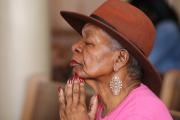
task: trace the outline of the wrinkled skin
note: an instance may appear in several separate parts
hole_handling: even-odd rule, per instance
[[[82,39],[80,40],[72,46],[73,55],[72,60],[75,60],[78,64],[73,65],[73,73],[78,75],[70,79],[67,83],[64,90],[61,88],[59,93],[60,111],[60,116],[61,120],[94,120],[97,109],[98,103],[97,94],[100,94],[103,99],[104,99],[104,103],[107,103],[107,108],[108,111],[112,110],[119,102],[125,95],[121,94],[122,96],[116,97],[118,96],[113,96],[109,87],[109,80],[111,80],[114,71],[120,73],[120,77],[122,80],[126,78],[126,67],[128,59],[128,52],[124,49],[117,51],[111,50],[113,49],[112,44],[109,37],[99,28],[91,24],[86,24],[82,31]],[[92,97],[90,109],[86,106],[85,101],[86,97],[85,96],[84,82],[80,82],[80,78],[83,78],[87,84],[93,88],[96,94],[96,95]],[[112,96],[114,101],[111,100]],[[108,104],[110,104],[110,107],[108,107]]]
[[[113,59],[112,61],[113,54],[111,48],[111,44],[109,40],[107,40],[106,36],[103,34],[101,30],[96,28],[97,27],[90,25],[86,25],[88,26],[85,26],[82,33],[83,37],[82,39],[75,44],[74,44],[72,48],[73,54],[73,59],[82,65],[74,67],[73,71],[77,73],[80,76],[84,78],[97,78],[101,76],[109,74],[113,69],[112,65],[113,63]]]

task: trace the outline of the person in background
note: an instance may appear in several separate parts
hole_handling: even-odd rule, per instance
[[[171,70],[180,70],[180,46],[179,48],[180,40],[180,31],[178,22],[178,18],[176,14],[173,9],[169,7],[165,0],[131,0],[130,3],[145,12],[146,14],[152,21],[155,25],[157,30],[155,43],[152,51],[149,57],[150,60],[162,75],[167,72]]]

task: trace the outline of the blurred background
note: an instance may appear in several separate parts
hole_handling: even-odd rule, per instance
[[[79,39],[80,37],[62,18],[59,13],[62,10],[74,11],[88,15],[94,11],[94,10],[106,0],[0,0],[0,120],[59,120],[59,116],[58,111],[59,107],[58,102],[57,86],[63,86],[66,81],[71,74],[71,69],[69,66],[69,62],[72,54],[71,51],[71,45]],[[155,66],[162,77],[163,81],[162,86],[159,90],[160,91],[158,95],[168,107],[175,120],[180,120],[180,46],[180,33],[179,29],[180,17],[180,0],[123,0],[129,2],[142,10],[148,15],[156,26],[157,32],[156,41],[152,52],[149,59]],[[92,93],[89,90],[89,95]]]

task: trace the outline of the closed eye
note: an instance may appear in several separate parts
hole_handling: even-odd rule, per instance
[[[89,42],[85,42],[85,45],[89,46],[93,46],[94,44]]]

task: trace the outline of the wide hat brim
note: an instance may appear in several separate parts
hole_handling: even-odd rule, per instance
[[[67,22],[81,35],[82,30],[83,26],[87,23],[91,23],[103,29],[104,30],[117,40],[125,48],[138,60],[143,70],[143,74],[142,83],[146,84],[152,91],[158,95],[160,90],[161,84],[161,80],[160,76],[153,66],[141,51],[132,43],[124,36],[119,32],[112,28],[112,27],[93,17],[84,15],[79,13],[66,11],[61,11],[60,13]]]

